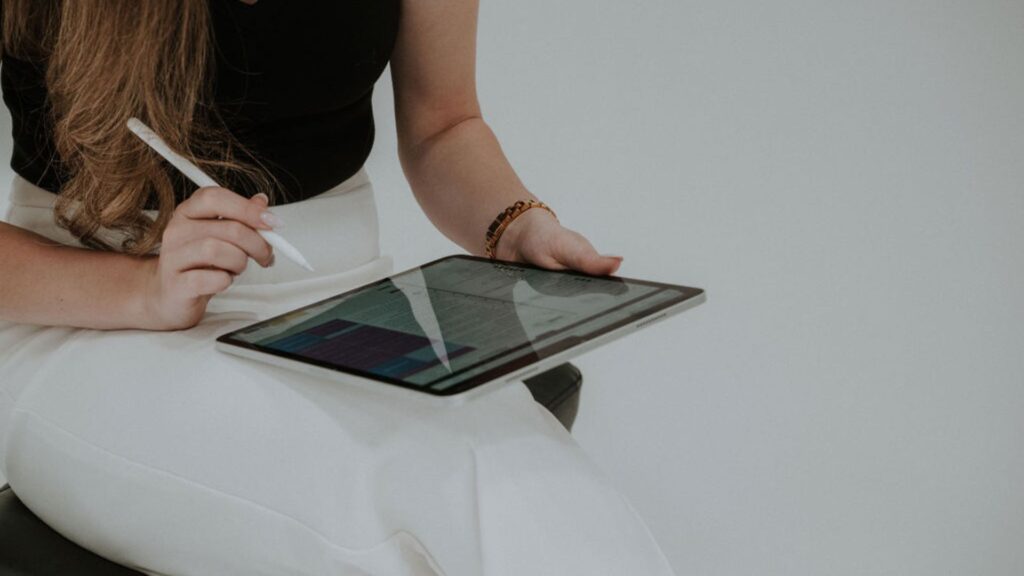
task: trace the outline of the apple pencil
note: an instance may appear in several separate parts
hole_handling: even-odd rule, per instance
[[[127,122],[127,127],[136,135],[196,185],[200,187],[220,187],[215,181],[194,164],[174,151],[156,134],[147,126],[137,118],[132,117]],[[256,230],[270,245],[300,266],[310,271],[315,270],[301,254],[297,249],[276,232],[260,229]]]

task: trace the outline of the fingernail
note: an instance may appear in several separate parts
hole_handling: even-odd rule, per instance
[[[259,193],[253,196],[253,197],[261,200],[264,204],[268,204],[269,202],[269,197],[264,193]]]
[[[268,268],[273,266],[275,262],[276,257],[274,253],[272,253],[267,266]]]
[[[623,256],[615,255],[604,255],[604,257],[609,258],[617,259],[619,260],[623,260]]]
[[[283,221],[276,215],[269,211],[264,211],[259,217],[268,225],[274,228],[283,227],[284,225]]]

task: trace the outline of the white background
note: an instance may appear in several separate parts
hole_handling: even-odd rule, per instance
[[[640,511],[680,574],[947,574],[1020,575],[1024,568],[1024,1],[652,0],[485,0],[481,11],[479,81],[484,113],[530,188],[555,208],[565,224],[585,233],[601,251],[625,255],[621,274],[699,286],[708,290],[708,304],[579,358],[586,379],[574,435]],[[384,247],[401,269],[457,250],[431,227],[408,190],[397,163],[390,91],[387,77],[377,87],[378,144],[369,164],[381,208]]]

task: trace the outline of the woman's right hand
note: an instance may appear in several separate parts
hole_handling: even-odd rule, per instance
[[[257,233],[257,229],[270,230],[281,222],[267,210],[267,197],[261,194],[249,199],[224,188],[208,187],[199,189],[189,198],[177,206],[163,234],[159,257],[148,258],[145,267],[147,275],[145,301],[147,318],[143,321],[147,328],[158,330],[173,330],[189,328],[199,323],[211,298],[229,287],[236,276],[244,271],[250,257],[264,267],[272,266],[274,259],[272,247]]]

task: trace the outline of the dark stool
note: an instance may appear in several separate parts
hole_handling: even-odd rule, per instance
[[[36,517],[22,504],[6,484],[0,490],[0,576],[143,576],[138,572],[112,563],[67,540]],[[574,365],[566,363],[524,381],[537,402],[547,407],[570,432],[578,410],[582,375]]]

